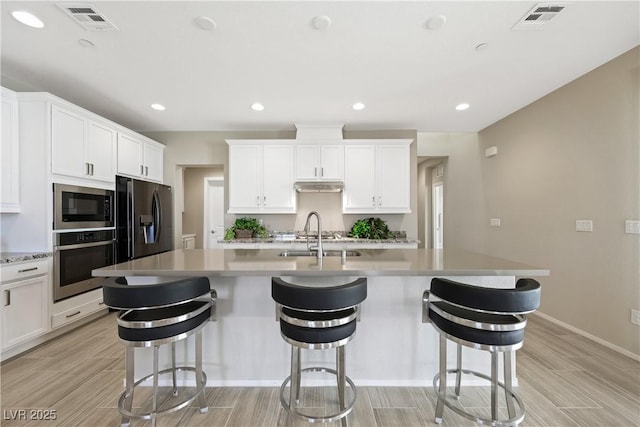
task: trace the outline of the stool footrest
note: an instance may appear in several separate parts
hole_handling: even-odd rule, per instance
[[[202,371],[202,377],[199,382],[197,378],[196,379],[197,383],[195,393],[184,400],[182,400],[173,406],[159,410],[154,413],[150,412],[146,413],[137,413],[124,408],[125,401],[128,396],[126,391],[121,394],[118,403],[118,408],[121,415],[128,418],[142,419],[146,420],[155,418],[161,415],[177,411],[187,406],[191,403],[202,393],[204,393],[205,386],[207,382],[206,372]],[[154,377],[154,374],[150,374],[134,383],[131,393],[142,383]],[[197,372],[195,368],[191,367],[176,367],[175,372],[193,372],[197,377]],[[165,374],[173,373],[174,369],[168,368],[158,372],[158,376]]]
[[[353,394],[351,399],[342,410],[336,413],[324,416],[314,416],[302,413],[298,408],[292,408],[290,402],[285,399],[285,391],[287,384],[289,384],[291,380],[291,376],[288,376],[281,385],[280,390],[280,401],[283,407],[287,412],[307,421],[311,423],[328,423],[340,420],[348,415],[353,410],[357,395],[357,390],[352,380],[347,376],[345,376],[345,380],[352,390]],[[338,376],[337,371],[333,369],[324,367],[307,367],[309,368],[302,369],[301,372],[323,372],[332,374]]]
[[[433,379],[433,387],[438,399],[442,399],[444,405],[461,416],[475,422],[480,425],[489,425],[493,427],[504,427],[517,426],[523,421],[525,414],[524,404],[518,394],[513,389],[507,389],[504,383],[499,381],[497,383],[498,387],[510,393],[518,407],[515,415],[508,419],[504,420],[493,420],[479,417],[473,414],[460,409],[451,399],[447,399],[447,393],[439,393],[439,383],[440,375],[438,372]],[[466,369],[447,369],[446,374],[456,374],[459,372],[463,374],[471,375],[491,382],[491,377],[482,373]],[[435,418],[435,422],[438,424],[442,422],[442,419]],[[453,399],[457,400],[460,397],[454,394]]]

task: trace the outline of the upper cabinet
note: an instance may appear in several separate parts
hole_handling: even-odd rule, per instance
[[[295,181],[342,181],[344,176],[344,144],[318,143],[296,143],[296,170]]]
[[[155,142],[139,136],[134,136],[118,132],[117,142],[117,173],[149,181],[163,182],[164,145]]]
[[[410,213],[410,140],[351,140],[345,142],[345,167],[343,201],[343,213]]]
[[[0,213],[20,212],[19,187],[19,138],[18,131],[19,127],[18,116],[18,104],[15,92],[2,88],[1,99],[2,104],[1,109],[2,117],[1,128],[0,167],[1,165],[0,176]]]
[[[115,156],[116,130],[106,123],[102,123],[87,117],[82,111],[77,111],[53,104],[51,111],[52,174],[63,175],[113,183],[115,179]]]
[[[293,187],[294,179],[293,175],[295,154],[294,147],[291,142],[283,142],[275,140],[227,140],[229,147],[229,213],[247,214],[252,213],[296,213],[296,195]]]

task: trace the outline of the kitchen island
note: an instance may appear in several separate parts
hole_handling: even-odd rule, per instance
[[[223,385],[278,386],[289,373],[289,348],[281,338],[271,295],[270,277],[283,276],[292,281],[321,280],[327,283],[349,281],[356,277],[368,277],[368,298],[363,302],[357,335],[347,347],[347,373],[358,385],[400,386],[429,385],[437,371],[438,351],[438,337],[431,325],[422,323],[422,293],[428,288],[432,277],[445,277],[466,283],[497,288],[511,288],[519,276],[548,276],[548,270],[485,255],[460,250],[400,249],[362,249],[359,256],[328,256],[319,261],[316,257],[302,256],[283,257],[280,249],[253,250],[249,249],[182,249],[93,270],[93,275],[106,277],[125,276],[136,282],[188,276],[208,276],[218,296],[217,321],[208,323],[204,331],[204,367],[209,379],[208,386]],[[465,348],[465,362],[471,362],[469,368],[489,372],[489,356],[485,353]],[[303,356],[303,362],[330,365],[335,354],[331,351],[308,351]],[[136,356],[136,367],[148,371],[150,353],[146,356]],[[178,358],[185,357],[179,353],[189,347],[179,344]]]

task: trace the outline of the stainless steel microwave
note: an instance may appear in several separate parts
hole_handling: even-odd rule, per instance
[[[114,226],[114,191],[103,189],[61,184],[53,184],[54,202],[54,217],[53,226],[54,230],[112,227]]]

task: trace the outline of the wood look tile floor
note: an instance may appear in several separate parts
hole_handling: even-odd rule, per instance
[[[2,426],[118,426],[120,419],[117,408],[118,397],[122,390],[124,372],[123,347],[116,335],[114,314],[109,314],[5,363],[0,367]],[[640,363],[536,316],[530,316],[524,347],[517,353],[519,385],[518,390],[525,403],[527,414],[522,426],[574,427],[640,426]],[[206,389],[206,398],[209,409],[207,414],[200,414],[197,408],[187,408],[158,420],[158,426],[258,427],[287,425],[286,417],[280,405],[278,388],[259,388],[217,387]],[[404,427],[433,425],[436,398],[432,388],[408,387],[359,387],[357,403],[349,419],[349,425],[354,427],[393,426]],[[488,413],[488,395],[485,387],[465,387],[460,402],[463,406]],[[311,412],[319,414],[324,410],[318,402],[322,398],[331,398],[329,390],[306,390],[301,399],[301,405]],[[443,426],[471,426],[475,424],[445,409]],[[45,415],[47,410],[55,410],[56,420],[31,420],[31,415]],[[40,409],[46,412],[26,413],[26,421],[16,411],[21,409]],[[151,425],[149,421],[133,421],[131,427]],[[293,426],[308,425],[296,419]]]

